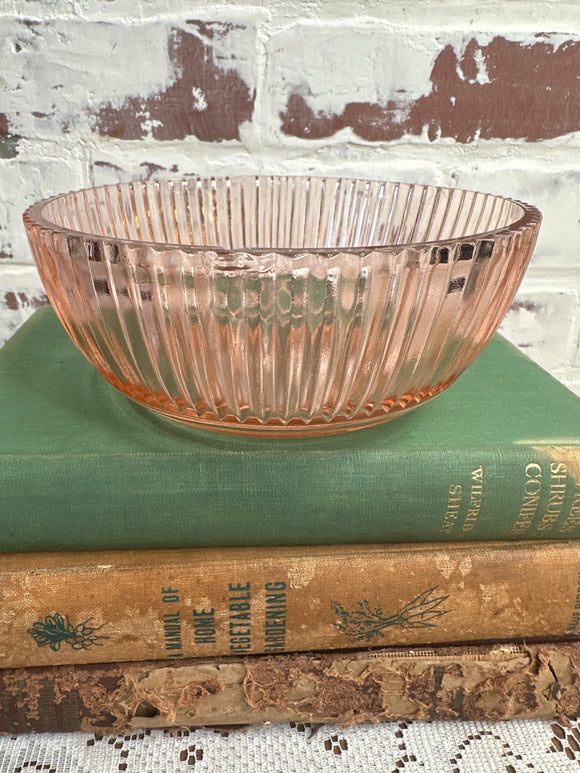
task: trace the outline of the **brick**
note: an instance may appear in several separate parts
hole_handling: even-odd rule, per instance
[[[49,302],[35,268],[31,266],[0,266],[0,346],[30,317],[38,307]]]
[[[126,84],[142,93],[161,88],[170,79],[170,67],[166,51],[166,28],[162,25],[126,25],[97,22],[90,23],[58,18],[43,20],[3,18],[2,23],[1,54],[8,93],[3,100],[2,109],[11,132],[30,138],[52,138],[64,134],[77,134],[86,140],[90,132],[89,110],[92,105],[122,92]],[[135,50],[147,51],[148,66],[138,66],[141,58],[135,56]],[[135,34],[135,47],[129,45],[131,33]]]
[[[4,114],[0,113],[0,159],[7,159],[16,157],[18,153],[18,145],[21,139],[21,137],[12,133],[9,128],[8,123],[8,117]]]
[[[251,120],[254,107],[255,89],[250,87],[233,67],[234,58],[222,62],[214,53],[214,40],[226,38],[232,30],[247,29],[239,25],[188,21],[190,30],[172,28],[169,33],[167,44],[168,57],[174,74],[172,84],[150,95],[127,97],[119,107],[109,102],[92,111],[92,128],[102,135],[124,139],[144,139],[151,137],[157,140],[174,140],[194,136],[203,141],[240,140],[240,125]]]
[[[478,35],[377,25],[375,31],[306,24],[271,38],[272,64],[271,86],[283,134],[303,139],[326,139],[347,128],[357,137],[368,142],[387,142],[411,136],[429,139],[448,138],[465,144],[480,139],[520,138],[530,142],[554,138],[580,130],[580,97],[577,87],[580,70],[580,39],[571,33],[568,37],[541,32],[521,39],[483,32]]]
[[[573,344],[572,356],[570,359],[570,365],[577,370],[578,381],[580,381],[580,318],[576,318],[576,329],[574,335],[574,340]],[[579,295],[580,298],[580,292]]]
[[[577,272],[577,258],[571,245],[580,243],[580,153],[573,147],[557,152],[551,147],[537,148],[538,153],[532,153],[526,158],[485,158],[469,162],[465,159],[455,164],[456,184],[461,188],[477,189],[508,196],[533,204],[541,210],[543,217],[540,233],[531,263],[532,269],[544,269],[555,272],[559,269]]]
[[[45,142],[33,143],[23,141],[18,156],[10,159],[0,159],[0,266],[3,262],[32,263],[32,259],[22,220],[22,214],[26,208],[35,202],[50,195],[84,187],[88,183],[84,170],[87,164],[83,156],[82,149]]]
[[[499,332],[545,369],[562,377],[564,373],[564,365],[570,360],[570,351],[573,340],[576,310],[578,303],[578,289],[565,290],[551,282],[532,280],[522,286],[502,324]]]
[[[5,137],[52,138],[63,134],[75,136],[85,143],[92,135],[130,139],[172,140],[192,136],[208,141],[238,138],[241,125],[251,119],[255,97],[256,31],[252,26],[226,21],[179,20],[132,23],[75,20],[60,18],[42,20],[3,18],[0,48],[6,86],[0,118],[0,135]],[[6,146],[4,154],[16,155],[15,142]]]
[[[96,144],[90,152],[91,184],[98,185],[112,184],[137,179],[175,179],[186,175],[205,174],[234,174],[255,173],[257,168],[256,159],[241,145],[234,147],[229,143],[219,143],[214,146],[211,153],[201,153],[199,145],[187,141],[178,143],[125,142],[112,140],[105,143]]]

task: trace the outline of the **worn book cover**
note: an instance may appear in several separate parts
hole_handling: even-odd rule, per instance
[[[159,417],[130,401],[105,382],[74,346],[49,307],[38,310],[0,352],[0,552],[58,550],[258,545],[564,538],[580,536],[580,400],[498,335],[474,364],[448,390],[417,410],[381,425],[354,432],[314,438],[250,438],[194,429]]]
[[[0,555],[0,667],[7,667],[161,659],[178,660],[191,657],[393,646],[574,635],[580,630],[580,541],[521,541],[256,548],[236,548],[82,552],[17,553]]]
[[[580,710],[580,642],[557,641],[540,643],[514,643],[416,648],[395,648],[188,660],[177,663],[158,661],[0,670],[0,693],[3,709],[0,715],[0,733],[93,731],[102,734],[132,732],[137,729],[245,724],[267,722],[297,722],[349,724],[403,720],[488,720],[565,718],[577,716]]]

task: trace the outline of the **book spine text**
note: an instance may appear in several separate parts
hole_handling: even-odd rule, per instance
[[[188,657],[241,656],[257,653],[375,647],[573,635],[580,631],[580,541],[522,542],[339,546],[302,548],[142,551],[78,554],[25,554],[0,557],[0,667],[162,659],[177,661]]]

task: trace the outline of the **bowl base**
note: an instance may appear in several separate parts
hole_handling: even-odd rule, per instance
[[[392,396],[382,401],[367,413],[362,412],[349,416],[339,414],[328,418],[320,414],[311,419],[294,418],[286,422],[278,418],[271,418],[264,422],[253,416],[242,419],[230,413],[219,416],[207,410],[207,403],[198,403],[198,410],[191,408],[183,398],[164,399],[164,393],[154,393],[145,388],[126,382],[121,382],[110,373],[100,370],[101,373],[109,383],[130,400],[166,419],[200,429],[233,434],[258,437],[300,437],[330,435],[358,430],[387,422],[411,411],[442,393],[457,379],[457,373],[447,380],[401,396]]]
[[[227,417],[221,420],[206,419],[195,416],[167,411],[150,405],[145,406],[150,410],[163,417],[195,428],[238,435],[268,437],[310,437],[350,432],[384,423],[408,413],[423,403],[415,403],[386,413],[375,414],[365,418],[355,419],[339,417],[328,422],[322,421],[307,423],[294,420],[287,424],[270,422],[266,424],[247,422],[240,422],[231,417]]]

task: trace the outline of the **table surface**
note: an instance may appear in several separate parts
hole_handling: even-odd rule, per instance
[[[366,773],[519,773],[564,773],[580,768],[580,723],[575,720],[567,723],[563,721],[453,722],[401,722],[343,728],[335,726],[300,724],[269,724],[244,728],[200,729],[172,731],[154,730],[122,736],[97,736],[87,733],[5,736],[0,738],[0,773],[112,773],[119,770],[128,773],[226,773],[230,771],[238,773],[312,773],[316,771],[358,771]]]

